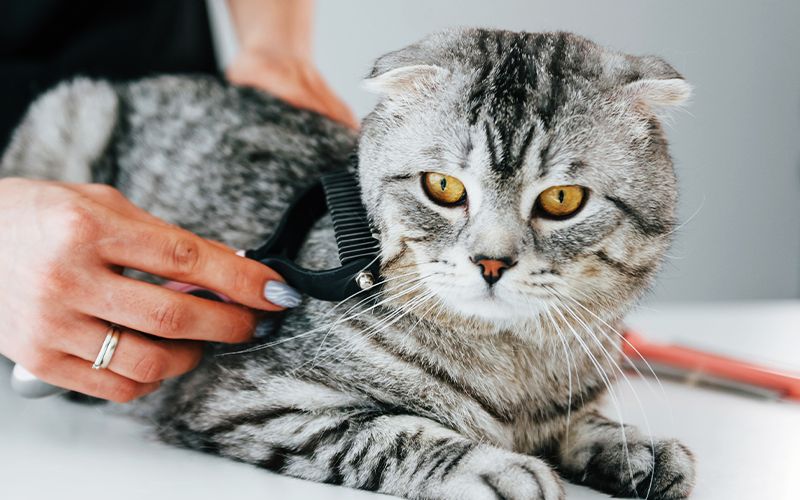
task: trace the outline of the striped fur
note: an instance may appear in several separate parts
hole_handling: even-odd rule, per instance
[[[265,319],[252,346],[212,346],[199,369],[170,383],[132,408],[150,422],[165,441],[297,477],[413,498],[555,499],[564,497],[559,476],[617,495],[670,499],[688,496],[695,478],[691,453],[676,441],[651,439],[598,415],[597,408],[617,372],[618,344],[614,326],[654,278],[674,225],[676,183],[659,118],[665,109],[684,100],[689,89],[675,70],[658,58],[621,55],[567,33],[536,34],[483,30],[442,32],[378,60],[367,84],[383,98],[365,122],[358,144],[362,195],[382,244],[383,289],[374,298],[356,296],[338,305],[308,300],[282,317]],[[64,84],[35,104],[0,163],[0,174],[67,179],[84,175],[113,184],[138,205],[171,222],[239,248],[253,247],[272,231],[292,195],[320,173],[344,166],[357,139],[338,125],[264,95],[207,78],[161,77],[117,86],[81,81]],[[562,221],[545,221],[534,216],[535,194],[552,184],[579,184],[589,189],[589,199],[576,217]],[[421,190],[419,176],[424,171],[444,172],[463,180],[470,198],[464,208],[446,209],[432,204]],[[301,264],[321,268],[337,264],[330,220],[316,225],[302,251]],[[513,265],[491,289],[470,261],[471,255],[512,256]],[[81,159],[62,167],[57,158]]]

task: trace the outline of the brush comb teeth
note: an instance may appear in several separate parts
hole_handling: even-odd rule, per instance
[[[348,171],[343,171],[322,176],[321,181],[325,195],[328,209],[333,223],[340,261],[342,265],[364,258],[377,258],[380,252],[380,243],[373,235],[367,213],[362,203],[360,187],[355,174]]]
[[[272,236],[260,247],[245,251],[245,256],[263,263],[279,273],[289,285],[316,299],[330,301],[343,301],[369,289],[371,294],[380,287],[380,243],[373,235],[366,210],[362,205],[360,188],[355,173],[351,171],[341,171],[323,176],[295,198],[285,212]],[[334,233],[339,255],[340,267],[318,270],[303,268],[294,262],[314,223],[329,212],[334,226]]]

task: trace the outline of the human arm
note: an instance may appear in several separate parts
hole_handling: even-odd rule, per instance
[[[254,87],[270,93],[298,107],[312,110],[354,128],[358,128],[358,122],[348,107],[328,85],[313,62],[312,43],[313,0],[229,0],[228,3],[237,36],[239,51],[226,71],[228,79],[235,84]]]

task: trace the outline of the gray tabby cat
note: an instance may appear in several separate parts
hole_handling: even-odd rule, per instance
[[[198,370],[169,383],[139,405],[166,442],[225,456],[292,476],[413,498],[442,499],[556,499],[564,496],[559,476],[616,495],[671,499],[688,496],[695,478],[692,453],[676,440],[655,440],[598,413],[599,402],[618,372],[619,339],[614,327],[655,276],[675,224],[676,181],[658,115],[688,99],[689,87],[673,68],[659,58],[622,55],[566,32],[536,34],[470,29],[441,32],[377,60],[366,84],[383,98],[364,122],[358,143],[358,170],[365,203],[382,245],[383,290],[373,299],[357,296],[340,305],[309,300],[286,314],[277,328],[272,320],[259,326],[263,339],[247,349],[214,347]],[[2,161],[2,174],[110,183],[149,212],[202,235],[242,249],[256,246],[272,231],[292,195],[322,172],[345,167],[357,141],[351,132],[313,113],[297,110],[269,96],[207,78],[161,77],[124,85],[79,80],[59,86],[34,104]],[[317,225],[303,249],[301,264],[320,268],[338,265],[330,220]]]

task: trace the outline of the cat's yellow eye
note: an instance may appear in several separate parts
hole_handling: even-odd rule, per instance
[[[440,205],[447,206],[455,206],[464,203],[466,199],[466,190],[462,182],[451,176],[439,173],[429,172],[423,174],[422,179],[422,185],[425,192],[431,200]]]
[[[540,194],[537,200],[537,205],[543,215],[553,218],[563,218],[568,217],[576,213],[582,206],[586,193],[586,189],[580,186],[569,185],[567,186],[555,186],[547,189]]]

